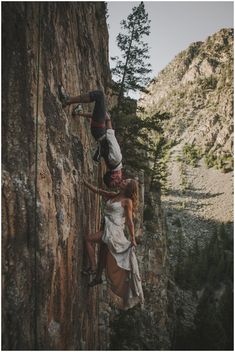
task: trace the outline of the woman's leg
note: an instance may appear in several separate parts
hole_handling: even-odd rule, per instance
[[[98,258],[97,273],[97,278],[100,279],[102,278],[102,274],[104,269],[106,265],[106,261],[107,251],[107,245],[103,242],[101,242],[100,247]]]
[[[102,283],[102,275],[103,271],[106,266],[106,259],[108,250],[107,245],[103,242],[101,240],[100,247],[98,257],[98,262],[97,266],[96,275],[94,278],[88,285],[91,287],[95,286]]]
[[[103,234],[103,231],[99,231],[93,234],[88,234],[86,238],[86,246],[89,259],[92,271],[95,271],[96,269],[95,252],[94,243],[97,243],[101,241],[101,238]]]

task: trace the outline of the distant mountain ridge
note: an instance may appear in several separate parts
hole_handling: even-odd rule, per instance
[[[174,141],[197,146],[200,154],[212,160],[214,165],[218,166],[222,163],[225,167],[231,168],[231,159],[233,140],[233,29],[221,29],[220,31],[208,37],[205,42],[195,42],[175,57],[170,64],[166,66],[147,88],[149,93],[142,95],[139,101],[139,105],[145,108],[146,114],[152,115],[158,112],[168,112],[172,118],[163,125],[165,137]]]

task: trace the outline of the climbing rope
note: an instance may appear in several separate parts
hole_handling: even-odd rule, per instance
[[[35,298],[34,307],[34,340],[35,350],[38,350],[37,318],[38,316],[38,280],[37,263],[38,241],[37,212],[37,207],[38,195],[37,191],[38,185],[38,143],[39,137],[38,139],[39,129],[38,127],[39,123],[39,94],[40,72],[40,65],[41,43],[41,3],[38,3],[38,32],[37,55],[37,74],[36,78],[37,82],[36,87],[36,105],[35,128],[35,185],[34,183],[35,188],[34,209],[34,286],[33,284],[34,290],[34,300]]]

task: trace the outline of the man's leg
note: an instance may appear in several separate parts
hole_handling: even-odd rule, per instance
[[[81,103],[87,103],[91,102],[91,99],[89,94],[85,94],[73,97],[69,96],[65,91],[62,85],[59,85],[58,88],[58,92],[59,100],[61,101],[62,105],[62,107],[65,107],[72,104]]]
[[[89,93],[91,101],[95,101],[95,105],[93,111],[93,120],[97,123],[105,123],[106,111],[105,103],[105,99],[104,95],[102,91],[96,90],[98,91],[93,91]]]
[[[78,105],[75,108],[73,114],[76,115],[76,114],[90,118],[92,118],[91,131],[92,134],[96,140],[100,138],[104,133],[105,135],[106,127],[106,118],[107,120],[108,118],[110,122],[110,117],[106,111],[104,95],[102,91],[92,91],[88,93],[88,94],[80,96],[74,97],[70,97],[68,100],[68,104],[71,104],[76,103],[79,101]],[[95,102],[93,113],[85,114],[82,111],[80,103],[84,103],[82,102]]]
[[[100,90],[92,91],[86,94],[84,94],[72,97],[66,94],[64,91],[63,87],[60,85],[58,88],[59,98],[61,102],[64,107],[68,105],[75,104],[86,103],[95,102],[95,104],[93,112],[93,120],[98,123],[104,123],[105,121],[106,111],[105,104],[105,100],[103,92]]]
[[[88,103],[92,102],[89,94],[82,94],[84,95],[80,95],[73,97],[69,96],[67,101],[67,105],[69,105],[79,103]]]
[[[87,94],[81,95],[74,97],[68,97],[67,104],[68,105],[74,104],[77,103],[86,103],[95,102],[95,104],[92,115],[92,119],[97,123],[101,124],[105,122],[106,115],[105,100],[103,92],[98,90],[96,91],[92,91]]]
[[[105,103],[105,99],[104,95],[102,91],[96,90],[98,91],[93,91],[89,93],[91,100],[95,102],[95,103],[92,115],[91,129],[91,133],[94,138],[97,142],[101,137],[105,136],[106,130],[105,122],[106,110]],[[99,152],[98,149],[93,158],[93,160],[99,162],[100,158],[99,156]]]

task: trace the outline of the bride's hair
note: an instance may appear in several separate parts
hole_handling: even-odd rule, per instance
[[[136,180],[132,179],[131,178],[127,185],[125,189],[124,193],[126,197],[131,199],[133,204],[133,214],[135,214],[138,205],[139,197],[138,186],[138,182]]]

